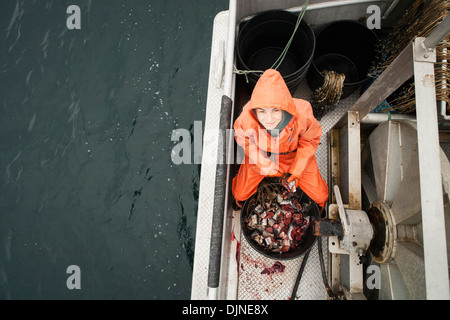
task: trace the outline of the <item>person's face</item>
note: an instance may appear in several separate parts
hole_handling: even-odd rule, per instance
[[[267,130],[271,130],[275,128],[280,122],[282,118],[282,110],[278,108],[256,108],[256,114],[259,121]]]

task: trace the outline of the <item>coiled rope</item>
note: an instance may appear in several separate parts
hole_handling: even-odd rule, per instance
[[[317,120],[321,120],[324,115],[335,108],[337,103],[339,102],[343,93],[343,89],[345,78],[345,74],[341,74],[334,71],[323,70],[321,73],[324,77],[324,81],[321,87],[315,90],[312,101],[312,105],[314,114]]]
[[[291,36],[282,52],[278,58],[269,69],[273,69],[277,70],[284,60],[285,57],[287,53],[294,38],[296,32],[298,28],[299,27],[307,8],[309,4],[309,0],[306,0],[302,7],[301,12],[300,12],[296,22],[295,27]],[[257,72],[261,74],[265,72],[261,70],[238,70],[235,65],[234,68],[234,73],[242,75],[244,75],[247,83],[249,83],[248,74],[253,73],[257,74]]]
[[[322,86],[315,91],[314,96],[315,101],[320,104],[329,105],[333,104],[339,101],[342,95],[343,91],[343,87],[345,79],[345,74],[340,74],[334,71],[323,70],[322,73],[324,76],[324,82]]]

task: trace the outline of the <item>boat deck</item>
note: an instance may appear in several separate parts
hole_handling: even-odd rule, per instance
[[[290,298],[304,256],[291,260],[284,260],[280,261],[285,267],[284,272],[273,274],[260,274],[266,268],[270,268],[277,261],[262,255],[254,250],[241,234],[240,221],[240,212],[232,211],[232,226],[224,229],[224,254],[222,259],[221,292],[218,298],[246,300],[285,300]],[[202,163],[199,206],[193,276],[192,299],[207,299],[207,277],[210,243],[213,190],[207,189],[207,185],[214,186],[215,172],[216,167],[214,161],[207,161],[204,151]],[[228,11],[224,11],[217,15],[214,22],[207,108],[205,123],[205,133],[218,127],[220,112],[222,91],[216,85],[216,80],[214,74],[217,61],[216,57],[221,47],[218,43],[227,41]],[[318,240],[312,248],[296,294],[296,299],[305,300],[315,300],[328,299],[323,282],[317,246]],[[358,91],[347,98],[339,102],[334,110],[326,114],[320,121],[323,133],[316,155],[319,169],[324,179],[328,182],[328,158],[327,133],[354,103],[360,95]],[[311,101],[312,93],[305,78],[295,92],[294,97]],[[207,140],[205,136],[204,149],[217,150],[217,141]],[[327,262],[328,251],[326,237],[322,241],[325,267]]]

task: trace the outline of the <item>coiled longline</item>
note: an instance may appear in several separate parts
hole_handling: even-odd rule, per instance
[[[314,95],[314,99],[317,103],[325,105],[331,105],[335,103],[339,102],[343,92],[343,88],[345,79],[345,74],[341,74],[334,71],[323,70],[322,73],[324,76],[324,81],[322,86],[315,91]]]
[[[321,73],[324,77],[324,81],[321,87],[315,90],[312,101],[312,105],[315,118],[320,121],[323,116],[334,109],[340,100],[343,93],[343,90],[345,78],[345,74],[340,74],[334,71],[323,70]]]

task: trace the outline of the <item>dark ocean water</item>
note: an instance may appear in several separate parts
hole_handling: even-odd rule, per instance
[[[198,198],[200,165],[174,165],[170,156],[174,143],[171,139],[172,129],[183,128],[193,131],[193,121],[204,121],[213,20],[215,15],[228,7],[228,0],[202,0],[193,2],[181,0],[81,0],[73,1],[51,0],[0,0],[0,299],[190,299]],[[79,5],[82,29],[69,30],[66,25],[68,5]],[[76,281],[82,289],[69,289],[67,268],[72,265],[80,267]]]

